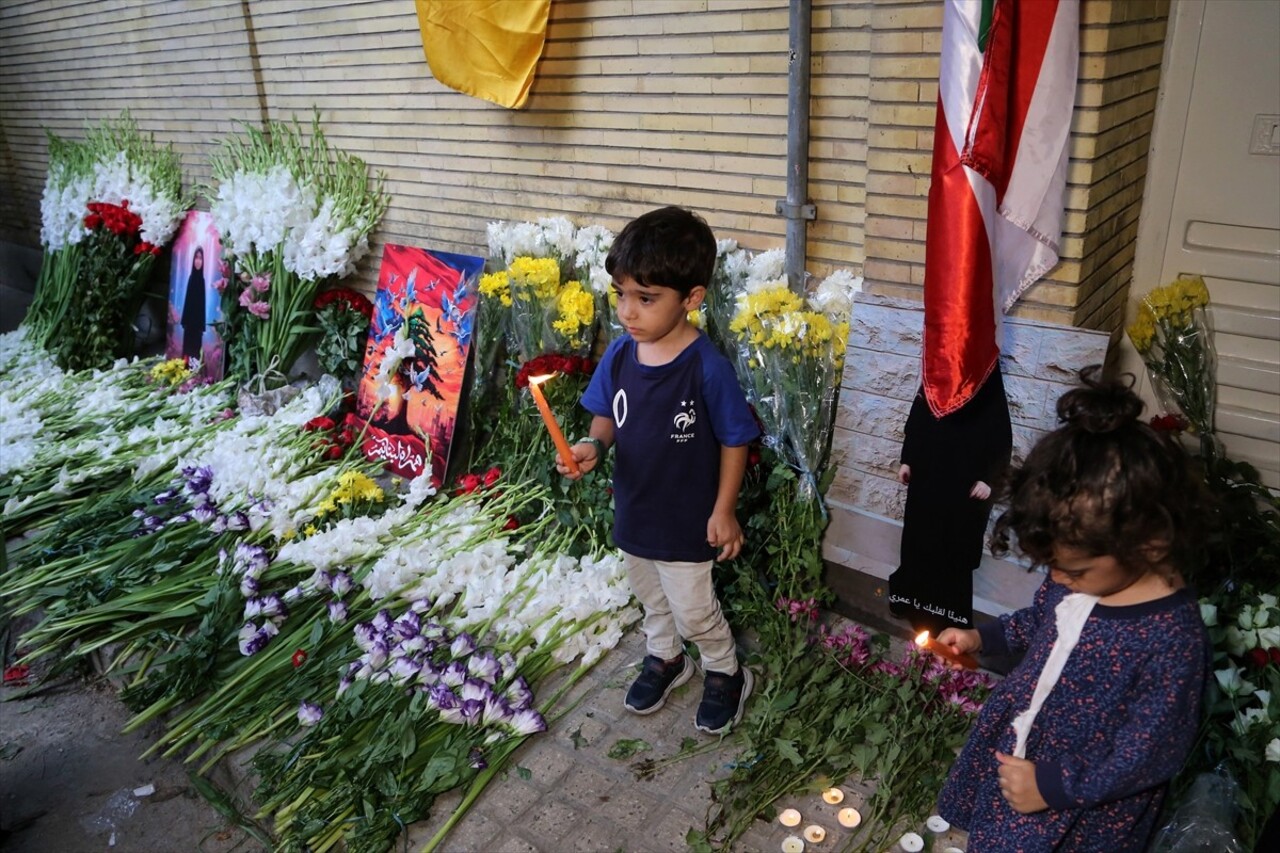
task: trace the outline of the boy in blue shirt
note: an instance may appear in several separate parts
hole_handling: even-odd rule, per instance
[[[633,591],[643,606],[647,651],[642,670],[628,691],[625,707],[642,716],[660,710],[672,690],[690,679],[695,664],[683,651],[685,639],[698,645],[705,675],[704,692],[694,723],[700,731],[718,735],[740,720],[753,686],[753,674],[738,662],[734,639],[716,597],[712,577],[712,561],[736,558],[744,539],[735,512],[749,445],[760,433],[730,363],[687,317],[701,305],[714,270],[717,243],[704,219],[679,207],[667,207],[644,214],[627,225],[615,240],[604,265],[613,278],[618,320],[627,332],[608,346],[581,401],[594,416],[589,435],[570,448],[582,474],[591,471],[611,446],[616,446],[614,470],[615,542],[622,551]],[[559,458],[557,470],[569,477]]]

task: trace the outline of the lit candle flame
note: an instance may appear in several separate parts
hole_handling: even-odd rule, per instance
[[[930,637],[930,633],[926,630],[917,635],[914,642],[919,646],[923,648],[929,646]]]
[[[555,373],[529,377],[528,381],[530,385],[535,385],[540,384],[554,377]]]

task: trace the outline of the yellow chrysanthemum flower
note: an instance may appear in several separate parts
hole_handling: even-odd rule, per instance
[[[557,332],[571,342],[577,341],[580,331],[589,327],[594,320],[595,302],[593,295],[589,292],[577,280],[571,280],[564,285],[557,298],[558,315],[551,325]]]
[[[185,358],[174,358],[159,363],[152,368],[149,375],[152,380],[158,383],[164,383],[175,386],[180,384],[192,376],[192,370],[188,367]]]
[[[513,296],[524,299],[533,298],[540,300],[546,300],[556,295],[560,289],[560,271],[559,264],[554,258],[534,258],[527,256],[519,256],[512,261],[509,268],[510,280]]]
[[[487,297],[497,297],[503,307],[510,307],[512,303],[509,275],[505,270],[499,272],[486,274],[481,277],[478,287],[480,295]]]

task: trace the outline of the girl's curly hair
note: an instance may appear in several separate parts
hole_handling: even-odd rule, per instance
[[[1094,365],[1079,372],[1083,386],[1065,393],[1056,404],[1060,427],[1040,440],[1007,483],[1005,499],[1009,507],[996,522],[991,542],[993,554],[1008,553],[1011,533],[1016,535],[1017,549],[1041,566],[1051,563],[1054,545],[1077,548],[1090,556],[1111,556],[1135,578],[1151,570],[1170,577],[1174,571],[1184,574],[1200,560],[1208,498],[1202,479],[1193,473],[1188,454],[1166,433],[1158,432],[1140,419],[1144,403],[1132,390],[1133,376],[1126,375],[1127,381],[1102,379],[1100,366]]]

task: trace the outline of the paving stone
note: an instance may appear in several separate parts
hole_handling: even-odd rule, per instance
[[[522,747],[521,751],[512,757],[510,765],[512,772],[518,772],[515,768],[522,768],[529,771],[528,781],[541,789],[546,790],[557,785],[568,769],[574,765],[577,759],[556,744],[549,746],[542,746],[537,739],[533,738]]]
[[[487,853],[547,853],[531,842],[517,835],[505,835],[493,842],[494,846]]]
[[[571,833],[575,834],[581,821],[581,814],[579,809],[563,802],[544,799],[528,811],[521,820],[521,829],[526,836],[537,841],[541,850],[557,849],[556,842]]]
[[[669,808],[668,804],[657,798],[642,793],[634,786],[619,786],[609,798],[597,804],[593,812],[626,829],[633,830],[650,827],[661,822],[660,817]]]
[[[505,823],[486,813],[472,809],[453,829],[439,848],[444,853],[467,853],[494,849],[496,836],[505,830]],[[427,835],[417,839],[421,845],[433,836]],[[415,839],[411,836],[409,849],[421,849],[412,845]]]
[[[509,774],[505,779],[497,779],[487,787],[482,796],[484,803],[484,811],[509,824],[526,812],[541,797],[541,790]]]
[[[574,853],[607,853],[614,851],[631,850],[630,843],[631,836],[618,827],[597,819],[587,819],[580,822],[569,836],[563,839],[558,850]]]
[[[568,773],[556,792],[557,796],[567,802],[578,805],[588,811],[594,811],[603,797],[611,797],[615,795],[615,789],[619,787],[625,788],[629,787],[628,783],[622,782],[594,767],[584,763]]]
[[[596,745],[607,735],[610,729],[609,723],[586,714],[580,711],[569,719],[562,728],[558,738],[563,743],[567,743],[570,749],[580,751],[585,747]]]

